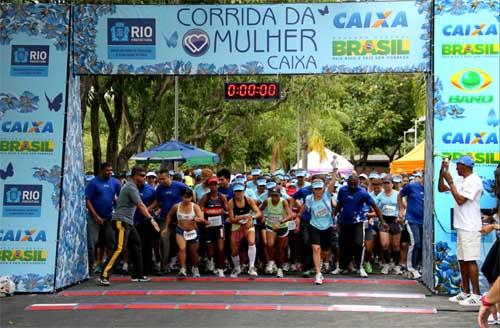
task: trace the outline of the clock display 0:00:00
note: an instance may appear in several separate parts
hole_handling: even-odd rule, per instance
[[[248,82],[242,82],[238,83],[225,83],[225,98],[228,99],[279,99],[279,89],[280,91],[279,83],[273,82],[262,82],[258,83]]]

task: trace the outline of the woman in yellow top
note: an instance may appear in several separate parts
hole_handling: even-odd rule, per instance
[[[266,245],[268,257],[268,263],[266,267],[266,273],[272,273],[275,261],[278,268],[276,277],[283,278],[283,265],[285,257],[285,253],[288,246],[288,223],[292,218],[292,213],[286,200],[283,199],[279,190],[275,187],[269,190],[270,197],[263,202],[261,206],[261,210],[264,214],[265,219],[266,239]]]

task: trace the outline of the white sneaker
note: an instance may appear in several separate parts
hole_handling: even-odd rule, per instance
[[[211,258],[208,262],[207,267],[207,271],[211,272],[215,272],[215,266],[213,258],[212,260]]]
[[[482,302],[481,301],[481,295],[478,295],[472,294],[466,299],[458,302],[459,305],[466,306],[481,306]]]
[[[250,276],[257,277],[258,275],[257,271],[255,267],[250,267],[248,273]]]
[[[494,318],[493,314],[490,314],[488,318],[488,325],[500,325],[500,313],[497,313],[497,319]]]
[[[241,270],[239,266],[237,267],[235,267],[232,271],[230,275],[231,278],[238,278],[238,277],[241,272]]]
[[[272,273],[277,273],[278,269],[277,265],[273,262]]]
[[[348,267],[349,272],[356,272],[356,269],[354,268],[354,264],[351,262]]]
[[[277,273],[276,277],[279,278],[283,278],[284,276],[283,269],[279,268],[277,269]]]
[[[360,277],[365,278],[369,277],[368,276],[368,275],[364,269],[364,268],[361,267],[359,270],[359,273]]]
[[[392,270],[392,273],[398,275],[402,274],[401,266],[399,265],[395,266]]]
[[[389,272],[391,268],[390,264],[384,264],[382,269],[381,272],[381,273],[385,275],[389,274]]]
[[[408,276],[410,279],[417,280],[421,278],[421,274],[416,270],[414,269],[410,269],[408,272]]]
[[[292,264],[290,267],[290,271],[295,272],[297,271],[297,265],[296,264]]]
[[[273,261],[269,261],[266,266],[265,271],[266,274],[271,274],[273,273],[273,269],[274,263]]]
[[[283,271],[288,272],[290,270],[290,266],[289,263],[284,263],[283,266]]]
[[[215,274],[220,278],[225,278],[224,271],[221,269],[217,269],[216,271],[215,269]]]
[[[186,277],[187,275],[186,269],[185,267],[181,267],[178,274],[180,276]]]
[[[243,264],[241,267],[241,273],[243,274],[248,273],[249,267],[249,265],[247,264]]]
[[[329,273],[331,270],[330,263],[328,262],[324,262],[322,268],[322,270],[321,271],[325,273]]]
[[[341,274],[343,270],[338,267],[330,273],[333,275],[336,275]]]
[[[452,297],[451,297],[447,299],[451,302],[457,303],[461,301],[466,300],[469,296],[469,294],[467,294],[461,291],[460,293]]]
[[[322,285],[323,283],[323,277],[321,273],[317,273],[315,277],[315,284],[318,285]]]
[[[197,267],[192,267],[192,273],[194,278],[196,278],[200,277],[200,275],[199,268]]]

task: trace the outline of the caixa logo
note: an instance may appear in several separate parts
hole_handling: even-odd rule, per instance
[[[4,121],[0,126],[0,131],[7,133],[54,133],[53,123],[49,121],[48,122],[40,121]]]
[[[498,133],[476,132],[458,132],[454,133],[452,132],[448,132],[442,135],[442,140],[444,144],[467,144],[474,145],[472,144],[493,145],[498,145]]]
[[[11,61],[11,65],[25,65],[44,66],[48,66],[49,62],[49,46],[39,45],[12,45]]]
[[[447,25],[443,27],[442,31],[444,36],[481,36],[498,35],[497,24],[491,24],[489,25],[482,23],[478,24],[474,24],[464,25],[461,24],[457,25]]]
[[[109,18],[107,22],[108,24],[108,45],[155,45],[156,36],[155,25],[155,19],[121,19]]]
[[[382,12],[369,12],[365,13],[353,12],[352,14],[344,13],[340,13],[336,14],[333,20],[333,25],[337,28],[393,28],[408,27],[408,23],[405,11],[394,13],[391,11],[386,11]]]
[[[0,229],[0,241],[23,242],[43,242],[47,241],[46,234],[45,230],[38,231],[34,229],[14,230],[8,229]]]

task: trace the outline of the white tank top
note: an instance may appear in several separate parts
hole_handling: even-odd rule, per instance
[[[179,203],[177,211],[177,220],[180,221],[192,221],[194,220],[196,216],[194,210],[194,203],[191,203],[191,212],[189,213],[182,213],[180,209],[181,209],[181,204]]]

